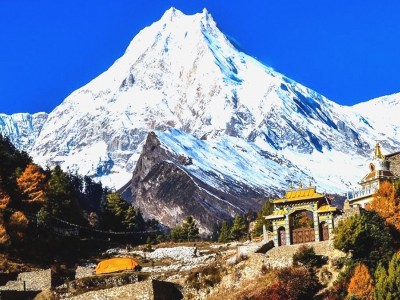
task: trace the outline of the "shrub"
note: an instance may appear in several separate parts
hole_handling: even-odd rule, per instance
[[[315,254],[314,248],[311,246],[302,245],[296,252],[293,256],[293,264],[296,266],[304,266],[308,268],[313,268],[321,265],[323,261],[321,257]]]

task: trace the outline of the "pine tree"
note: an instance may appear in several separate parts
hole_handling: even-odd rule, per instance
[[[349,284],[348,288],[348,292],[349,296],[355,296],[361,299],[369,300],[373,299],[374,292],[373,281],[367,268],[364,264],[360,264],[355,267],[354,272]]]
[[[248,230],[248,225],[245,219],[242,217],[238,215],[236,215],[231,229],[230,235],[232,240],[239,240],[247,236]]]
[[[374,212],[370,211],[365,211],[358,215],[352,216],[341,222],[335,230],[334,247],[347,253],[352,253],[353,261],[365,263],[371,270],[375,269],[380,261],[388,263],[393,253],[393,240],[383,219]]]
[[[257,214],[257,218],[255,222],[255,225],[252,231],[252,236],[260,236],[263,232],[263,226],[265,225],[267,230],[272,231],[272,223],[268,220],[265,219],[265,216],[272,214],[273,210],[273,203],[269,201],[268,201],[266,202],[265,202],[261,210]]]
[[[194,241],[198,239],[199,237],[199,229],[197,225],[192,216],[190,216],[186,218],[182,226],[183,234],[185,236],[185,240],[190,241]]]
[[[387,288],[388,292],[386,296],[386,299],[400,299],[400,275],[399,277],[400,271],[400,255],[399,253],[395,253],[392,258],[389,264],[388,270],[387,283]]]
[[[105,209],[103,219],[103,221],[108,228],[115,230],[139,230],[144,222],[141,215],[131,206],[116,192],[111,192],[106,197]]]
[[[70,178],[67,174],[63,172],[59,166],[56,166],[51,172],[51,176],[48,182],[48,186],[47,199],[44,204],[47,211],[51,216],[58,217],[63,219],[74,223],[78,223],[82,222],[82,214],[78,204],[74,189],[71,183]]]
[[[388,287],[387,280],[388,275],[384,266],[380,263],[377,268],[374,275],[376,284],[375,283],[374,298],[376,300],[387,300],[388,291]]]
[[[31,163],[27,166],[22,174],[17,178],[17,182],[18,186],[26,197],[28,198],[27,200],[31,203],[40,202],[38,203],[43,203],[45,198],[45,185],[46,177],[45,175],[36,164]]]
[[[218,242],[223,243],[229,242],[230,240],[230,227],[227,221],[223,221],[221,225],[220,234],[219,232]]]

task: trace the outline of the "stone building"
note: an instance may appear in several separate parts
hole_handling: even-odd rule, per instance
[[[299,188],[290,187],[283,198],[279,199],[273,200],[274,209],[273,213],[265,218],[272,221],[273,226],[274,242],[275,246],[288,245],[317,241],[328,240],[334,226],[333,218],[335,213],[337,212],[337,208],[331,205],[329,200],[324,194],[316,193],[316,187],[311,186],[305,188],[300,184]],[[303,218],[309,216],[309,223],[305,222],[302,223],[298,222],[300,213]]]
[[[347,192],[347,198],[345,202],[344,208],[354,207],[359,206],[357,207],[365,208],[368,203],[372,201],[373,196],[376,191],[380,186],[382,182],[387,181],[393,182],[395,178],[397,178],[392,169],[393,167],[396,171],[400,171],[400,152],[394,153],[386,156],[382,154],[381,149],[379,143],[377,143],[374,150],[374,154],[372,159],[369,165],[369,172],[363,177],[359,183],[361,187],[357,190],[354,190]]]

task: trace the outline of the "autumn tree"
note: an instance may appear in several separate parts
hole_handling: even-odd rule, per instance
[[[354,296],[360,299],[367,300],[373,300],[374,290],[373,281],[371,277],[367,267],[361,263],[355,267],[353,275],[350,280],[348,288],[348,293],[349,297]]]
[[[388,181],[381,183],[380,187],[374,195],[373,199],[368,208],[370,210],[374,211],[385,220],[387,224],[395,229],[400,232],[400,198],[397,194],[394,185]]]
[[[31,163],[27,166],[22,174],[17,178],[17,182],[18,186],[25,196],[26,196],[29,203],[43,203],[45,196],[45,191],[46,177],[45,175],[36,164]]]
[[[8,235],[4,222],[3,217],[4,216],[0,215],[0,247],[8,246],[10,242],[10,238],[9,233]]]
[[[15,211],[10,217],[8,223],[8,229],[10,235],[14,240],[21,241],[24,239],[26,231],[28,228],[29,221],[28,220],[24,213],[20,211]]]
[[[5,192],[3,189],[2,184],[2,180],[0,176],[0,210],[4,210],[9,204],[10,202],[10,198]]]

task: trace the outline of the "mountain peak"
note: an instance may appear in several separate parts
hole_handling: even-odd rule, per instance
[[[182,13],[182,12],[174,7],[172,7],[167,10],[166,10],[161,19],[161,20],[168,21],[174,21],[172,20],[176,17],[179,17],[185,14]]]

